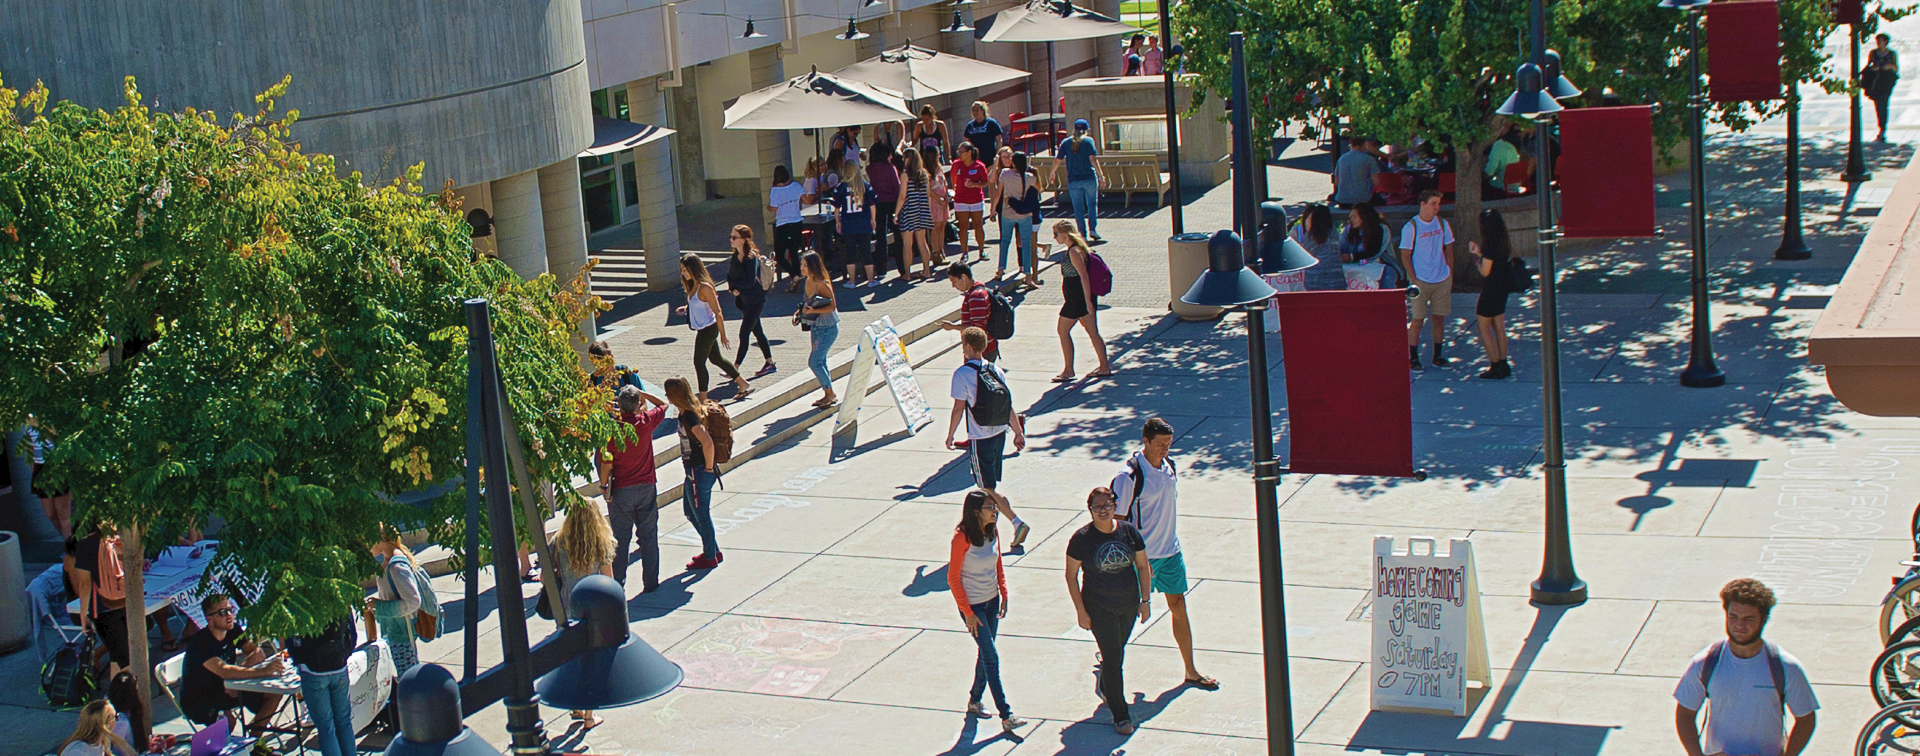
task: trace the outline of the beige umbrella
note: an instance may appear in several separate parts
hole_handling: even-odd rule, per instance
[[[1028,76],[1029,72],[985,62],[959,55],[938,52],[909,44],[882,52],[879,56],[839,69],[834,75],[905,93],[905,100],[912,101],[987,86]]]
[[[1047,44],[1049,90],[1046,111],[1055,112],[1054,89],[1054,60],[1053,42],[1096,38],[1141,32],[1139,28],[1123,23],[1116,19],[1073,4],[1068,0],[1030,0],[1026,5],[1001,11],[977,22],[974,34],[982,42],[1043,42]],[[1050,118],[1048,131],[1053,132]]]
[[[817,68],[809,73],[767,88],[742,95],[724,109],[724,128],[758,130],[817,129],[896,120],[912,116],[900,92],[831,74],[819,73]]]

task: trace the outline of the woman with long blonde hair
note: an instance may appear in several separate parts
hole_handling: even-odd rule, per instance
[[[702,553],[687,564],[689,570],[714,569],[725,557],[719,549],[710,510],[713,487],[718,480],[717,458],[712,436],[706,427],[708,412],[705,402],[696,398],[686,378],[677,376],[664,382],[665,397],[677,412],[680,453],[686,473],[686,484],[682,491],[683,512],[702,540]]]
[[[1112,374],[1105,343],[1097,327],[1097,296],[1091,291],[1089,265],[1090,246],[1077,231],[1073,220],[1060,220],[1053,228],[1055,242],[1065,248],[1067,259],[1061,269],[1063,277],[1062,292],[1065,301],[1060,311],[1057,329],[1065,363],[1063,371],[1052,379],[1056,384],[1074,380],[1074,349],[1071,334],[1072,327],[1077,323],[1087,332],[1099,362],[1096,369],[1087,376],[1091,378],[1107,377]]]
[[[608,522],[594,502],[583,502],[570,506],[550,548],[554,561],[560,566],[561,592],[570,599],[574,586],[585,576],[596,574],[612,577],[612,565],[617,547]],[[601,724],[604,720],[595,716],[591,710],[576,710],[572,712],[572,719],[580,722],[583,731]]]
[[[87,703],[81,710],[75,730],[61,745],[56,752],[60,756],[110,756],[115,752],[129,756],[134,756],[137,752],[128,742],[112,731],[118,716],[112,705],[105,698]]]
[[[906,167],[904,185],[896,202],[895,217],[903,238],[901,260],[904,272],[910,271],[917,252],[921,267],[921,275],[908,277],[910,281],[926,280],[931,277],[931,246],[929,240],[933,224],[929,177],[920,153],[916,148],[908,147],[901,152]]]
[[[844,241],[844,253],[847,275],[842,287],[852,289],[861,285],[857,276],[859,268],[864,266],[866,274],[866,286],[870,288],[879,286],[875,270],[875,258],[873,233],[877,216],[879,212],[876,192],[866,181],[858,162],[842,163],[842,182],[834,191],[832,202],[836,232]]]
[[[725,327],[724,315],[718,301],[716,288],[704,262],[695,253],[683,253],[680,259],[680,273],[682,285],[687,297],[687,305],[678,308],[679,313],[688,317],[689,327],[696,331],[694,354],[694,366],[699,382],[699,399],[705,402],[710,378],[707,366],[708,361],[719,367],[737,385],[736,399],[745,399],[753,388],[721,350],[731,346]]]
[[[388,642],[396,673],[400,675],[418,663],[413,624],[416,613],[421,610],[422,600],[415,577],[418,561],[401,540],[400,532],[390,524],[383,523],[379,526],[380,540],[370,548],[381,569],[375,580],[375,593],[367,601],[380,635]]]

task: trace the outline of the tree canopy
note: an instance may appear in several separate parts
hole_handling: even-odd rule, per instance
[[[391,184],[369,188],[358,173],[338,176],[330,156],[304,153],[288,133],[299,114],[272,112],[288,81],[258,96],[259,111],[223,122],[207,111],[157,112],[143,105],[130,77],[126,105],[108,112],[50,100],[46,88],[0,89],[0,427],[16,427],[30,418],[54,443],[46,472],[51,484],[74,489],[88,519],[140,530],[151,549],[210,522],[222,522],[215,567],[261,582],[263,590],[244,612],[253,626],[271,635],[315,631],[356,607],[376,566],[368,550],[383,522],[457,544],[463,500],[459,487],[422,507],[397,503],[392,495],[456,479],[462,473],[466,393],[466,329],[460,303],[475,296],[491,299],[500,367],[534,479],[563,481],[587,472],[593,454],[615,433],[606,390],[592,387],[578,361],[576,325],[599,301],[548,276],[525,282],[498,261],[477,258],[451,192],[422,193],[419,165]]]

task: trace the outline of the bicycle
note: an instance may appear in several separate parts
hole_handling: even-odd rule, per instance
[[[1920,728],[1912,723],[1920,717],[1920,700],[1899,702],[1884,708],[1870,718],[1857,736],[1855,753],[1859,756],[1891,756],[1897,754],[1920,754]]]

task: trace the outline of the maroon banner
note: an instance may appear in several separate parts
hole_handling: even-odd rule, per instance
[[[1562,213],[1560,221],[1564,238],[1652,237],[1656,230],[1651,106],[1618,107],[1569,109],[1559,114],[1562,150],[1559,166]]]
[[[1863,22],[1863,0],[1835,0],[1830,5],[1831,21],[1836,24],[1857,24]]]
[[[1738,2],[1713,2],[1706,6],[1709,89],[1710,100],[1717,102],[1739,102],[1782,98],[1779,8],[1774,0],[1743,0]]]
[[[1407,307],[1405,289],[1366,291],[1322,291],[1286,293],[1276,297],[1284,352],[1290,450],[1286,466],[1290,472],[1383,476],[1412,476],[1410,380],[1405,349]]]

